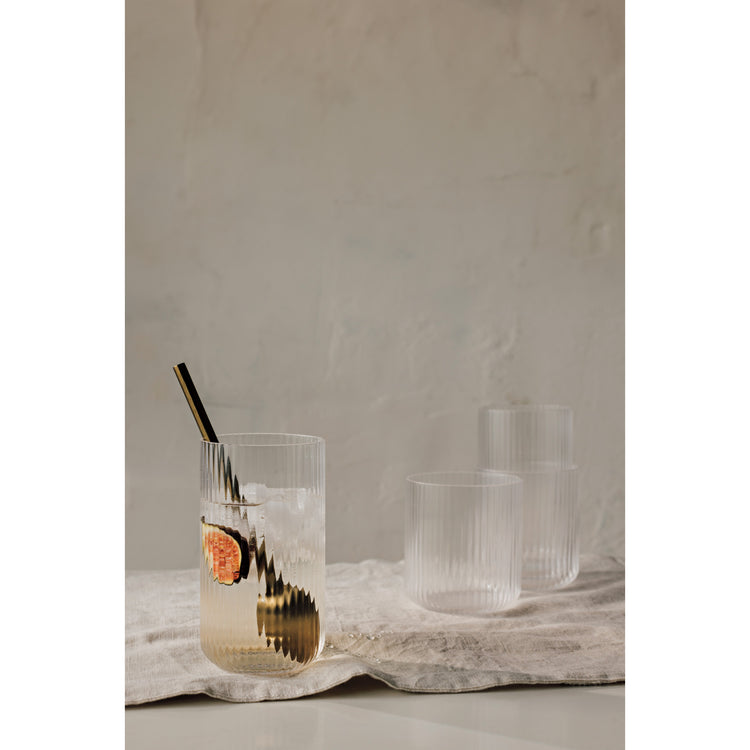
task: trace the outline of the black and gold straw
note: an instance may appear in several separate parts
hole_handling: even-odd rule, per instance
[[[218,443],[218,438],[212,426],[186,366],[184,362],[173,367],[175,373],[204,440],[211,442]]]

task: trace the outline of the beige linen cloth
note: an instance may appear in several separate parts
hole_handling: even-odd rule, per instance
[[[624,681],[624,564],[615,558],[582,554],[580,575],[567,589],[544,594],[523,594],[513,607],[488,618],[440,614],[423,609],[405,597],[403,581],[403,563],[369,560],[356,564],[340,563],[327,566],[326,645],[318,661],[292,677],[263,677],[223,672],[203,655],[199,639],[199,570],[126,573],[126,706],[187,694],[204,694],[228,701],[247,702],[294,698],[322,692],[359,675],[368,675],[398,690],[421,692],[456,692],[480,690],[501,685],[540,684],[594,684]]]

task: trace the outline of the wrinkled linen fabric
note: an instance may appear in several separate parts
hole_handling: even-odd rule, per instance
[[[326,644],[318,661],[289,678],[226,673],[207,659],[201,650],[199,635],[199,570],[126,572],[125,704],[134,705],[181,695],[202,694],[237,703],[296,698],[322,692],[359,675],[368,675],[398,690],[418,692],[459,692],[480,690],[503,685],[546,684],[599,684],[624,681],[625,570],[622,560],[582,554],[580,576],[565,589],[541,594],[526,593],[510,608],[488,618],[442,614],[423,609],[404,595],[403,564],[376,560],[326,566]]]

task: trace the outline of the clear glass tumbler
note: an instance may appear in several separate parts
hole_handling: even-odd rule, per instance
[[[201,456],[201,535],[200,632],[202,650],[210,660],[227,671],[267,674],[293,674],[311,663],[320,652],[324,642],[325,610],[325,442],[319,437],[282,434],[220,434],[218,443],[203,441]]]
[[[572,582],[579,573],[579,553],[577,507],[578,469],[573,463],[573,411],[568,407],[553,405],[525,405],[509,407],[484,406],[479,413],[479,465],[482,470],[509,472],[520,477],[524,482],[522,588],[528,590],[548,590],[562,587]]]
[[[405,546],[405,579],[407,594],[422,607],[443,612],[485,615],[502,610],[514,602],[520,594],[520,537],[522,517],[522,481],[516,476],[491,472],[464,471],[417,474],[407,478]]]

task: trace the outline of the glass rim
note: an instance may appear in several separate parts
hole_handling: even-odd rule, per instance
[[[522,483],[522,478],[510,472],[492,471],[486,472],[497,477],[502,477],[504,481],[493,482],[445,481],[448,477],[469,477],[473,476],[478,478],[488,475],[482,470],[459,470],[457,471],[445,471],[423,472],[410,475],[406,478],[407,482],[415,485],[439,487],[473,488],[486,487],[510,487]],[[435,479],[442,476],[443,481],[429,481],[429,477]]]
[[[508,474],[520,476],[525,475],[535,475],[574,472],[578,471],[579,467],[577,464],[569,464],[571,465],[557,466],[548,468],[516,469],[498,469],[484,468],[477,470],[481,472],[501,474]]]
[[[234,433],[221,433],[216,436],[220,439],[216,443],[204,439],[200,442],[210,445],[220,445],[230,447],[247,447],[260,448],[267,447],[271,448],[292,447],[298,447],[308,445],[317,445],[325,443],[325,439],[321,437],[309,435],[293,433],[283,433],[263,432],[251,433],[238,432]],[[294,438],[293,442],[252,442],[253,438],[257,439],[262,437],[265,438]],[[237,442],[225,442],[224,439],[234,437],[242,439]]]
[[[500,412],[542,412],[546,411],[551,412],[568,412],[572,411],[572,407],[559,404],[526,404],[510,405],[490,404],[479,408],[481,412],[487,412],[493,411]]]

